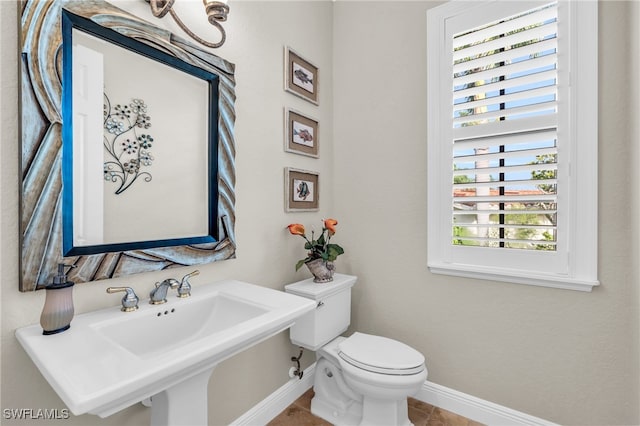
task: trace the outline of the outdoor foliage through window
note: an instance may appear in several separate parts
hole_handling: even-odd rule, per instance
[[[555,251],[557,238],[557,94],[557,5],[554,3],[453,36],[453,166],[452,244],[457,245]]]

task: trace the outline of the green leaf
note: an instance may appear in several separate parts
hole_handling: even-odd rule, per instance
[[[327,250],[328,256],[327,260],[332,261],[333,261],[340,255],[344,253],[344,250],[339,245],[335,244],[330,244],[327,246]]]
[[[340,246],[336,244],[329,244],[327,247],[328,250],[332,252],[336,253],[336,255],[339,255],[344,253],[344,249]]]
[[[307,260],[306,258],[298,261],[295,267],[295,270],[298,271]]]

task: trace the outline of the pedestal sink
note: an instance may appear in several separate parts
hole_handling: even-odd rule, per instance
[[[227,280],[194,288],[190,298],[180,299],[171,294],[166,304],[150,305],[147,300],[140,301],[140,309],[126,314],[115,307],[79,315],[75,317],[69,330],[55,335],[43,335],[39,324],[16,330],[18,340],[49,383],[75,415],[88,413],[105,417],[152,396],[152,425],[207,425],[207,383],[213,368],[223,360],[264,340],[291,326],[297,318],[315,308],[313,301],[283,292],[235,280]]]

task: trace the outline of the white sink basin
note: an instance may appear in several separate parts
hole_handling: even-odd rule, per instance
[[[147,357],[159,354],[194,341],[208,337],[266,313],[270,310],[262,305],[256,305],[250,301],[236,298],[218,292],[207,297],[193,298],[171,304],[166,304],[149,309],[135,316],[121,315],[117,319],[96,323],[91,326],[94,330],[128,351],[141,357]]]
[[[58,334],[44,336],[39,324],[16,330],[17,338],[49,383],[75,415],[89,413],[105,417],[154,395],[152,410],[167,409],[156,405],[168,405],[172,410],[167,421],[165,414],[152,413],[152,423],[206,423],[206,388],[210,372],[221,361],[291,326],[296,318],[316,308],[313,301],[283,292],[234,280],[228,280],[192,288],[192,297],[180,300],[171,289],[164,305],[150,305],[147,300],[141,300],[139,311],[126,313],[115,307],[75,316],[68,331]],[[180,404],[173,404],[172,391],[182,398]],[[173,405],[179,406],[177,421]],[[182,414],[190,415],[191,419],[181,420]],[[189,406],[185,407],[185,387]]]

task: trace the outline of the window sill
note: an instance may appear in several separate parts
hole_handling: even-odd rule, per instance
[[[558,275],[539,274],[529,271],[524,272],[512,270],[479,267],[466,265],[443,263],[429,263],[429,268],[432,273],[437,274],[496,281],[538,286],[578,291],[591,292],[594,287],[600,285],[599,281]]]

